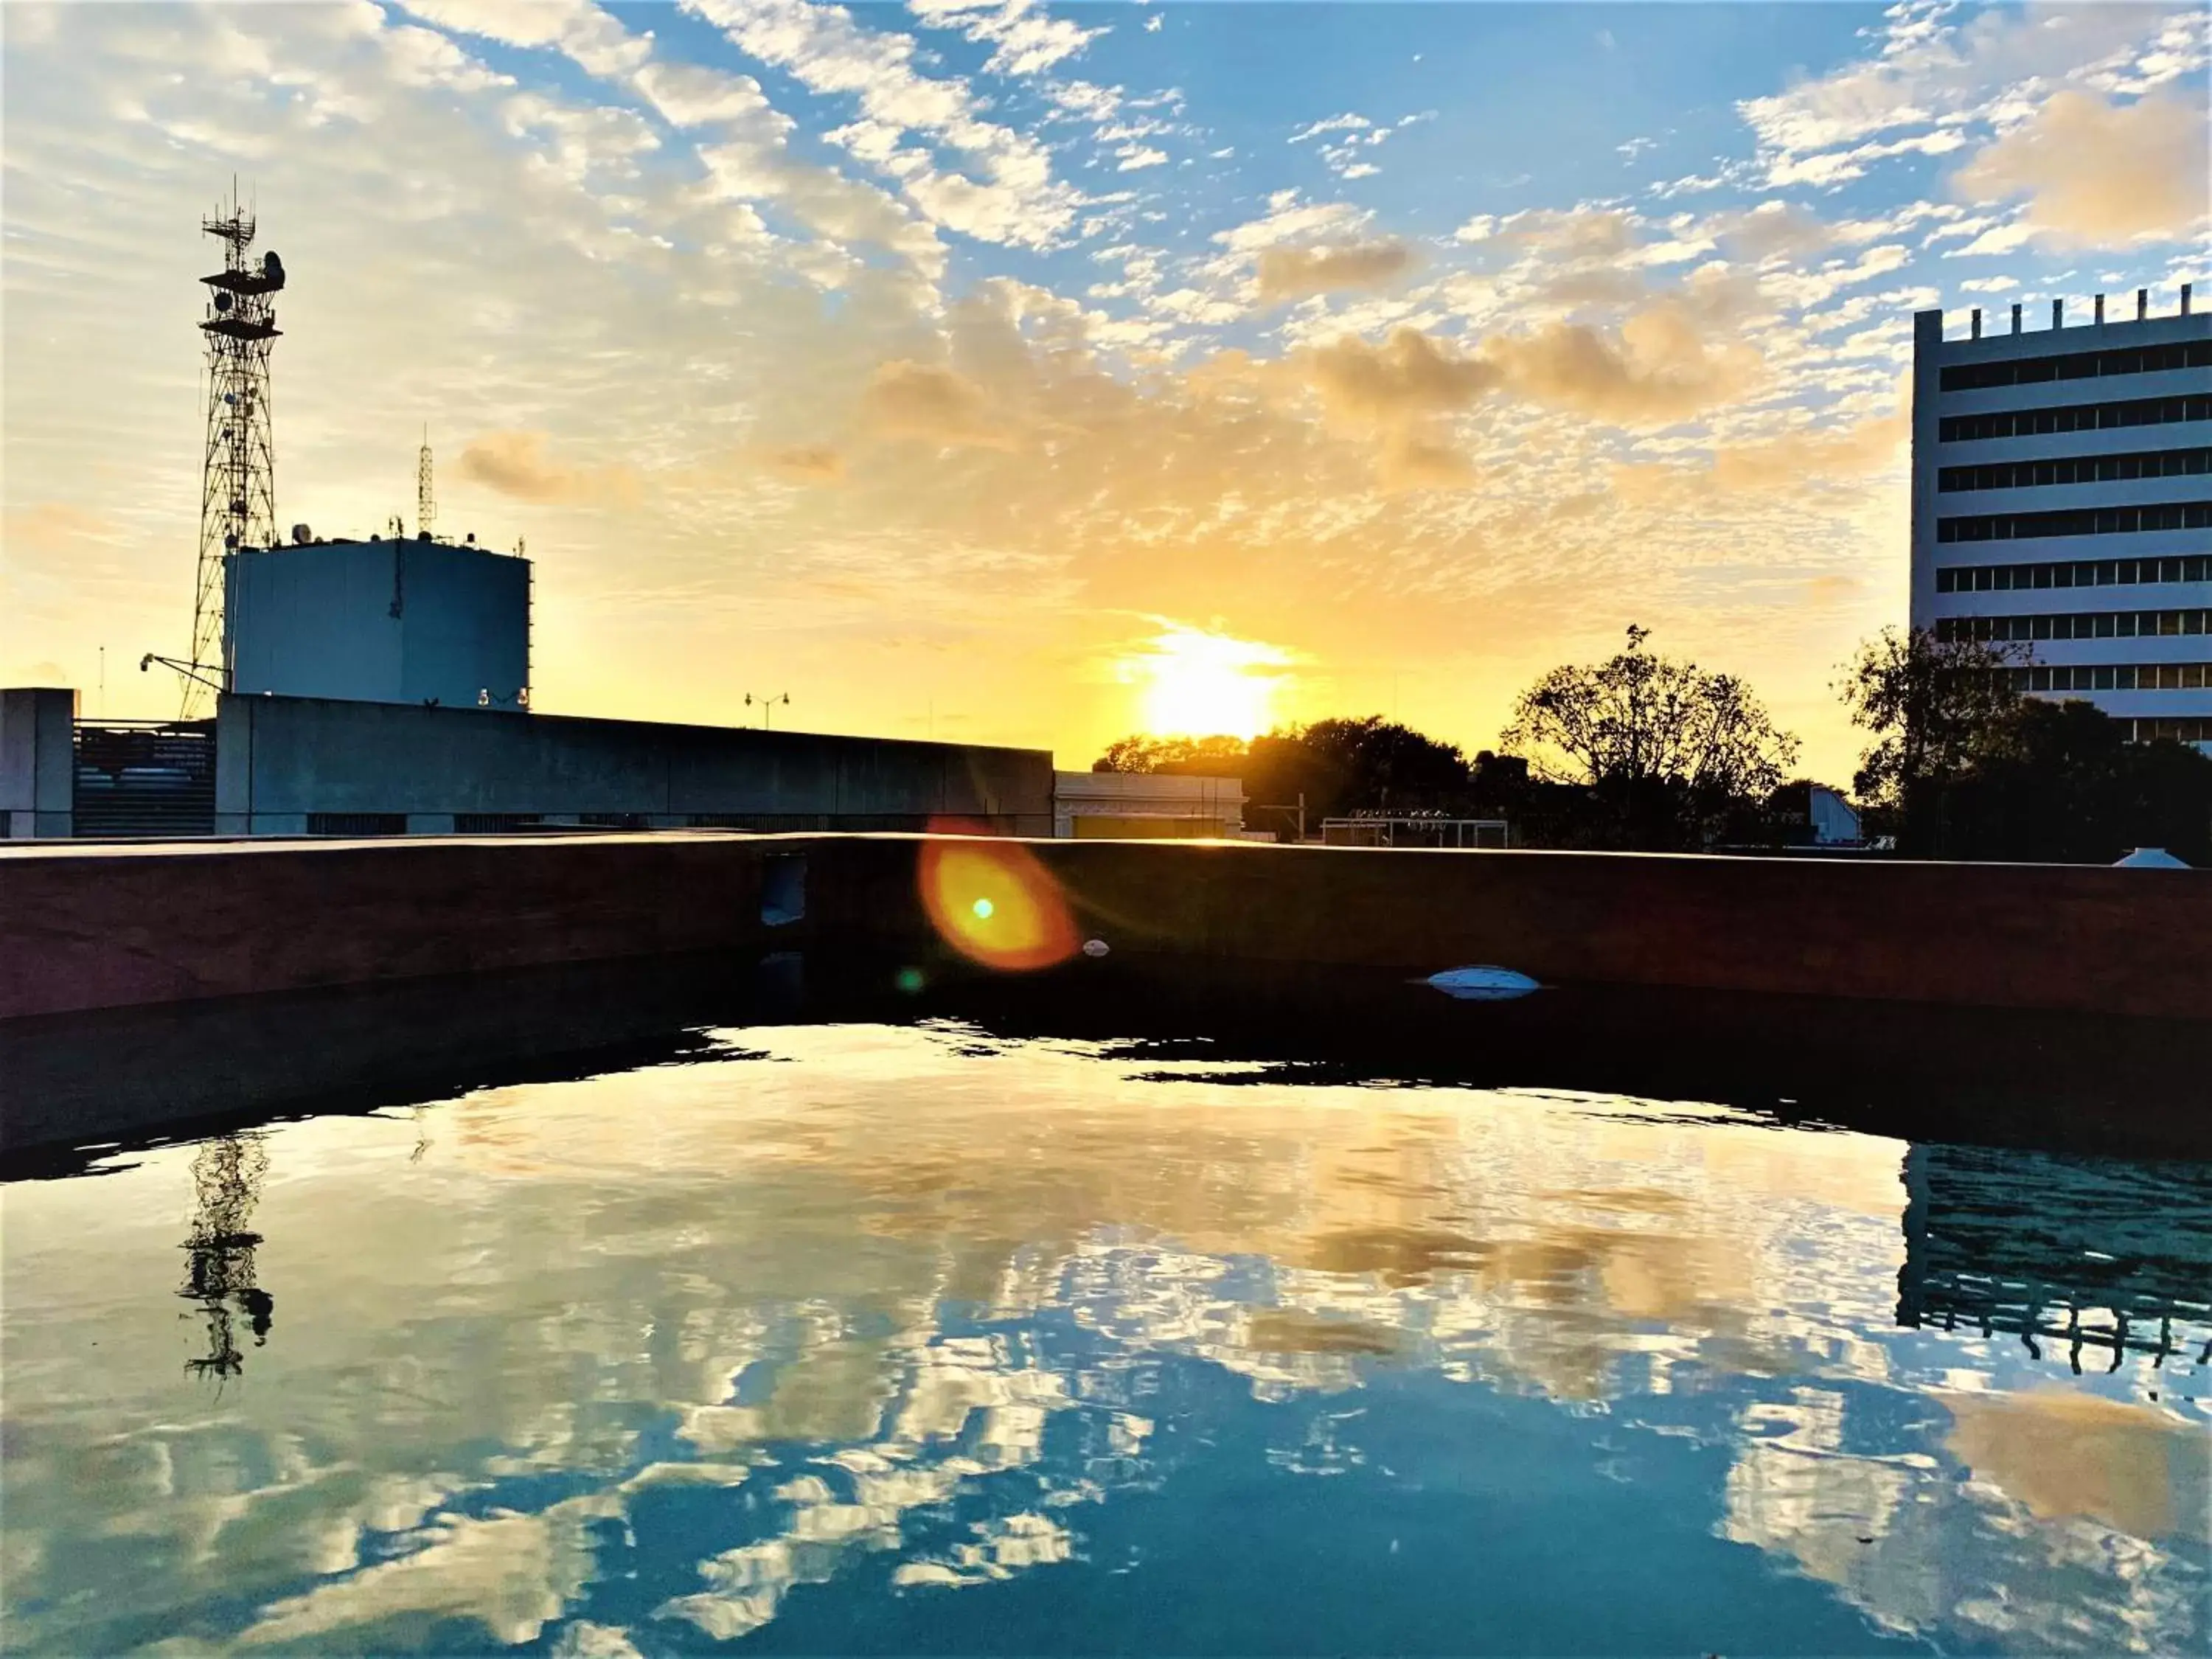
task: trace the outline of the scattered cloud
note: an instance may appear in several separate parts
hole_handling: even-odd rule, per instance
[[[1458,411],[1499,383],[1500,373],[1495,367],[1412,328],[1399,328],[1378,347],[1352,337],[1304,353],[1301,365],[1326,409],[1340,417],[1393,428],[1414,417]]]
[[[836,447],[824,444],[775,447],[760,453],[760,463],[773,473],[797,483],[826,483],[837,482],[846,477],[846,458]]]
[[[1496,337],[1485,351],[1516,392],[1536,400],[1624,426],[1668,425],[1744,396],[1758,383],[1765,366],[1759,349],[1741,340],[1711,307],[1669,294],[1629,314],[1613,334],[1582,324],[1554,322],[1527,336]]]
[[[2027,230],[2063,246],[2116,246],[2147,240],[2179,240],[2200,228],[2212,213],[2212,168],[2204,109],[2163,94],[2119,105],[2085,92],[2063,88],[2042,103],[2030,117],[1978,152],[1952,179],[1960,198],[1981,205],[2025,199],[2024,222]]]
[[[500,494],[524,501],[591,506],[635,504],[641,494],[637,475],[628,467],[588,467],[557,461],[547,453],[548,434],[533,432],[490,432],[469,442],[462,453],[459,468],[465,477]]]
[[[984,391],[975,380],[950,368],[902,360],[885,363],[870,378],[860,404],[864,421],[872,430],[884,437],[913,439],[944,446],[1012,448],[1012,434],[991,414]]]
[[[1261,252],[1257,270],[1259,295],[1263,302],[1271,303],[1346,289],[1371,287],[1407,272],[1414,264],[1413,250],[1403,242],[1388,240],[1338,246],[1269,247]]]

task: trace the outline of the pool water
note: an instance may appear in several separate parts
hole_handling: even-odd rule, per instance
[[[668,1653],[729,1644],[803,1652],[1746,1652],[2201,1650],[2207,1641],[2212,1166],[1917,1145],[1680,1101],[1375,1083],[1132,1042],[1004,1037],[968,1023],[725,1029],[676,1061],[101,1155],[4,1188],[4,1628],[9,1650]]]

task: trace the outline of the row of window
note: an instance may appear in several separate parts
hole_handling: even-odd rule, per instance
[[[2141,691],[2204,689],[2212,675],[2212,663],[2154,665],[2065,665],[2021,667],[2005,671],[2015,688],[2024,691]]]
[[[2121,349],[2099,350],[2021,359],[1955,365],[1941,370],[1940,389],[1947,393],[2034,383],[2212,367],[2212,338]]]
[[[2212,527],[2212,502],[2197,501],[1942,518],[1937,520],[1937,542],[1947,543],[2141,532]]]
[[[2191,635],[2206,634],[2212,613],[2202,609],[2124,612],[2081,613],[2031,616],[1949,617],[1938,619],[1935,629],[1939,641],[1989,642]]]
[[[2212,395],[2191,395],[1940,417],[1938,423],[1938,441],[1945,443],[2212,420]]]
[[[2127,741],[2147,742],[2160,738],[2169,738],[2186,744],[2212,744],[2212,718],[2141,718],[2124,722],[2129,728]]]
[[[2201,447],[2114,455],[2002,462],[1939,468],[1938,489],[1946,492],[2118,482],[2212,472],[2212,448]]]
[[[1940,568],[1936,573],[1936,587],[1939,593],[2101,586],[2150,583],[2202,582],[2212,579],[2212,555],[2175,557],[2047,562]]]

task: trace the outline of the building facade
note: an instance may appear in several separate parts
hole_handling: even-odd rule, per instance
[[[1237,779],[1161,774],[1059,771],[1054,777],[1054,836],[1059,837],[1127,839],[1237,839],[1243,834],[1243,810],[1247,799]]]
[[[1939,635],[2009,646],[2021,688],[2033,695],[2086,700],[2129,725],[2133,738],[2172,737],[2212,749],[2212,313],[2192,311],[2186,285],[2177,313],[2151,317],[2147,291],[2137,291],[2131,318],[2109,320],[2100,295],[2087,322],[2069,326],[2057,301],[2047,329],[2026,330],[2017,305],[2004,331],[1985,331],[1977,309],[1961,337],[1948,337],[1942,310],[1916,313],[1912,420],[1911,623]]]

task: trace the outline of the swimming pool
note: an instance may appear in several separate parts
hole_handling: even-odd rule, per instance
[[[1738,1106],[1580,1090],[1474,1086],[1224,1054],[1210,1043],[1066,1036],[927,1018],[711,1027],[654,1060],[76,1158],[4,1188],[5,1644],[17,1651],[199,1650],[675,1652],[735,1642],[763,1650],[1063,1652],[2179,1650],[2206,1639],[2211,1165],[1920,1143],[1781,1121]]]

